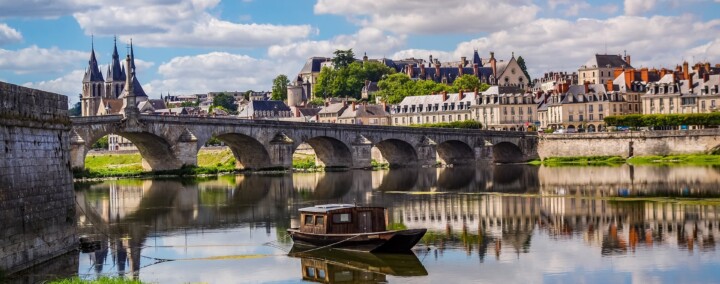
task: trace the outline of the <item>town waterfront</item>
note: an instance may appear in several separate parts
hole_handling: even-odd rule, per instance
[[[720,237],[720,167],[634,167],[627,165],[612,167],[541,167],[525,165],[487,165],[475,167],[394,169],[382,171],[352,171],[261,175],[254,174],[185,179],[126,179],[76,184],[78,232],[82,236],[99,242],[33,270],[21,277],[40,279],[77,275],[91,280],[101,276],[121,276],[154,283],[322,282],[356,281],[406,283],[437,283],[443,281],[458,283],[578,283],[657,283],[690,283],[720,281],[717,277],[720,261],[715,238]],[[388,226],[413,228],[426,227],[430,231],[413,251],[413,255],[372,257],[333,252],[297,257],[287,256],[293,245],[284,231],[298,223],[297,208],[324,203],[353,203],[388,207]]]

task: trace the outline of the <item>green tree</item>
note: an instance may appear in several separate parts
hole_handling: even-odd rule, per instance
[[[196,101],[197,102],[193,102],[185,101],[180,104],[181,107],[195,107],[199,105],[200,104]]]
[[[235,99],[233,96],[223,93],[219,93],[213,98],[213,102],[212,106],[217,107],[222,107],[227,110],[228,110],[232,113],[236,112],[238,107],[235,103]]]
[[[532,82],[531,79],[531,78],[527,70],[526,64],[524,58],[521,56],[519,56],[516,61],[525,75],[528,79],[528,83]]]
[[[385,75],[389,75],[395,73],[395,69],[391,68],[380,62],[374,61],[367,61],[362,64],[364,71],[364,75],[365,79],[374,82],[379,82]]]
[[[97,140],[91,147],[93,149],[103,149],[107,150],[109,146],[109,140],[108,136],[103,136],[103,137]]]
[[[490,86],[487,84],[481,83],[478,77],[469,74],[465,74],[460,77],[456,79],[453,83],[453,91],[457,92],[461,90],[466,91],[474,91],[476,88],[480,92],[487,90]]]
[[[77,101],[79,102],[75,103],[73,107],[68,110],[68,115],[71,116],[81,116],[82,112],[81,111],[81,102]]]
[[[313,92],[314,97],[324,98],[328,97],[332,97],[332,84],[334,80],[335,74],[333,69],[327,67],[323,67],[317,78],[317,82]]]
[[[349,50],[337,50],[334,52],[335,56],[332,60],[335,69],[340,69],[346,67],[352,63],[356,61],[352,49],[347,49]]]
[[[367,62],[363,63],[355,61],[340,69],[323,68],[318,76],[317,83],[313,92],[314,97],[319,97],[323,98],[330,97],[349,97],[360,98],[362,88],[366,80],[375,81],[380,79],[389,74],[395,73],[393,69],[376,62]]]
[[[290,82],[286,75],[282,74],[276,77],[273,81],[272,94],[272,100],[286,100],[287,98],[287,86],[288,86]]]

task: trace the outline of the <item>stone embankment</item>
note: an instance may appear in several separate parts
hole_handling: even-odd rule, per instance
[[[77,240],[75,228],[75,203],[69,155],[70,141],[69,131],[71,127],[67,111],[68,107],[67,97],[60,95],[0,82],[0,271],[7,275],[53,258],[76,248]]]
[[[625,158],[635,156],[695,154],[707,153],[720,145],[720,129],[706,129],[700,130],[654,131],[632,132],[575,133],[571,134],[545,134],[540,136],[537,151],[541,159],[552,157],[608,156],[620,156]]]

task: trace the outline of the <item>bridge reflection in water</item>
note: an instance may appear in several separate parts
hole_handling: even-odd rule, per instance
[[[101,241],[99,249],[84,254],[90,261],[89,269],[97,273],[113,273],[138,277],[142,267],[159,261],[144,254],[156,238],[183,235],[187,241],[189,233],[202,237],[210,232],[246,228],[263,231],[266,236],[237,236],[233,242],[263,246],[262,240],[272,240],[274,245],[288,250],[291,244],[284,230],[298,223],[297,209],[315,204],[335,202],[365,204],[387,207],[390,226],[413,228],[428,228],[429,232],[419,246],[418,255],[439,258],[449,250],[463,250],[468,255],[476,255],[482,263],[488,254],[500,259],[505,256],[514,257],[530,252],[533,238],[542,235],[554,240],[576,240],[606,256],[664,247],[689,251],[714,251],[720,223],[720,207],[718,203],[682,202],[668,201],[666,197],[719,197],[720,171],[710,168],[635,168],[631,167],[549,168],[520,165],[503,165],[494,167],[410,168],[386,171],[356,171],[267,175],[258,174],[192,179],[157,180],[124,180],[78,185],[77,194],[80,232]],[[327,267],[343,262],[315,256],[310,260],[302,259],[302,267]],[[221,242],[204,245],[226,245]],[[366,277],[386,277],[373,274]]]

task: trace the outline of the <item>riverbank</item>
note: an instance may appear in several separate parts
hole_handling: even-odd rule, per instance
[[[720,155],[704,154],[688,154],[686,155],[668,155],[662,156],[658,155],[648,156],[640,156],[628,158],[624,158],[619,156],[589,156],[567,157],[549,157],[542,160],[534,160],[527,163],[532,165],[557,166],[562,166],[569,165],[574,166],[578,165],[583,166],[610,166],[626,164],[635,165],[677,166],[720,166]]]

